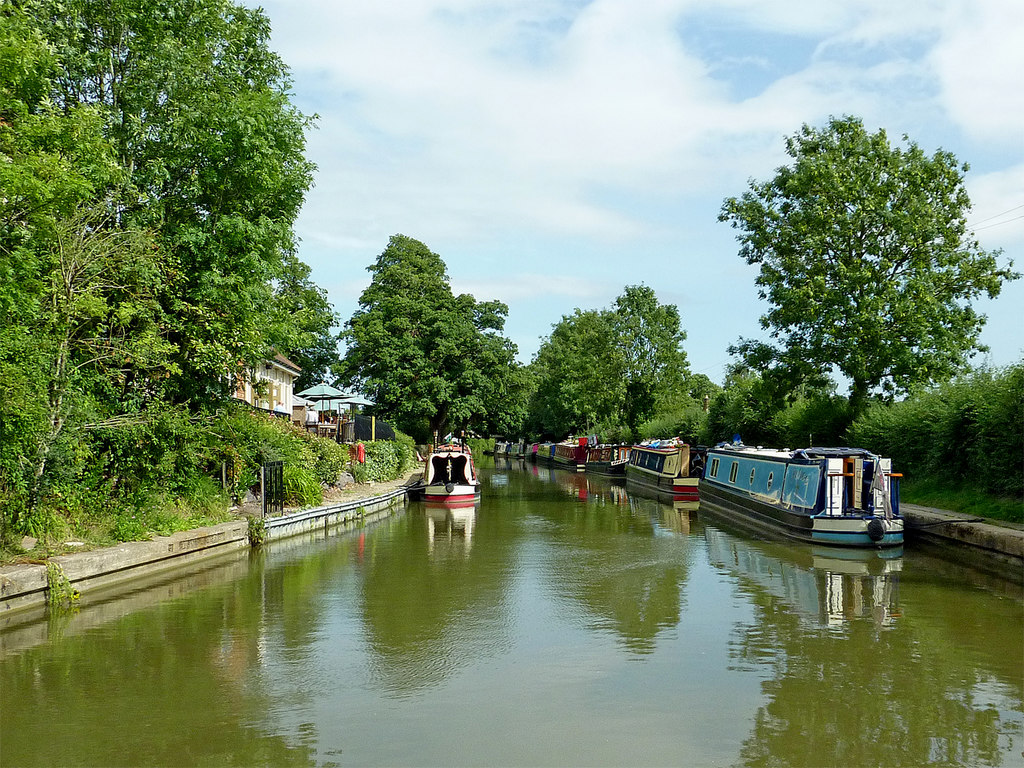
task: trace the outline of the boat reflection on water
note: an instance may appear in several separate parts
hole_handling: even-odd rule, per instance
[[[902,546],[881,550],[845,548],[800,543],[778,537],[751,538],[740,528],[733,529],[728,517],[703,513],[699,502],[675,499],[669,494],[635,485],[628,487],[613,479],[529,465],[524,469],[539,479],[559,486],[571,497],[582,502],[627,505],[632,515],[646,515],[658,521],[658,529],[684,535],[704,535],[712,565],[734,574],[751,590],[763,590],[803,617],[824,628],[840,628],[853,619],[869,618],[879,627],[890,627],[901,615],[898,607],[899,575],[902,569]]]
[[[607,477],[582,474],[563,469],[549,469],[550,478],[570,496],[580,501],[604,504],[624,505],[628,504],[628,496],[621,481],[617,482]]]
[[[550,482],[554,473],[551,467],[543,464],[532,463],[530,464],[521,465],[522,470],[532,475],[543,482]]]
[[[890,627],[900,615],[898,600],[899,575],[902,569],[902,549],[874,550],[849,550],[745,539],[734,536],[710,524],[703,527],[709,559],[712,565],[735,575],[748,587],[779,600],[800,616],[826,628],[841,628],[854,619],[871,618],[877,627]]]
[[[626,494],[628,503],[633,514],[645,513],[660,519],[661,528],[681,534],[689,534],[693,523],[697,520],[696,513],[699,507],[699,502],[673,500],[656,491],[637,486],[629,487],[628,493],[623,489]]]
[[[425,515],[428,534],[428,550],[432,552],[437,541],[453,542],[458,536],[464,543],[464,552],[467,556],[471,550],[473,530],[479,503],[479,499],[462,503],[444,503],[424,502]]]

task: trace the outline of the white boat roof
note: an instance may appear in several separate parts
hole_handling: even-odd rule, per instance
[[[852,457],[876,458],[876,455],[864,449],[845,447],[812,447],[796,449],[784,449],[768,448],[761,446],[749,446],[741,444],[727,444],[723,443],[716,446],[710,450],[760,456],[768,458],[785,459],[802,458],[806,459]]]

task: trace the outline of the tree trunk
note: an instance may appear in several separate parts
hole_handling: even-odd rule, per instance
[[[850,391],[848,401],[851,408],[852,418],[856,419],[863,414],[867,407],[868,401],[868,386],[867,382],[861,379],[854,379]]]

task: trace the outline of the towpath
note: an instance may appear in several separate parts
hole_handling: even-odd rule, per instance
[[[972,564],[990,570],[995,570],[1024,581],[1024,525],[1005,521],[999,521],[902,502],[900,508],[906,522],[906,540],[911,547],[917,542],[945,545],[958,546]]]

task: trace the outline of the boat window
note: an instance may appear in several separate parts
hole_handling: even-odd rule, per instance
[[[749,480],[749,484],[752,485],[754,481],[756,468],[752,468],[751,471]]]
[[[713,458],[711,462],[709,477],[717,477],[717,474],[719,466],[719,458]]]
[[[734,460],[731,465],[729,481],[731,483],[735,483],[738,471],[738,463]]]
[[[769,474],[767,480],[767,490],[771,490],[773,483],[773,472],[769,472]]]

